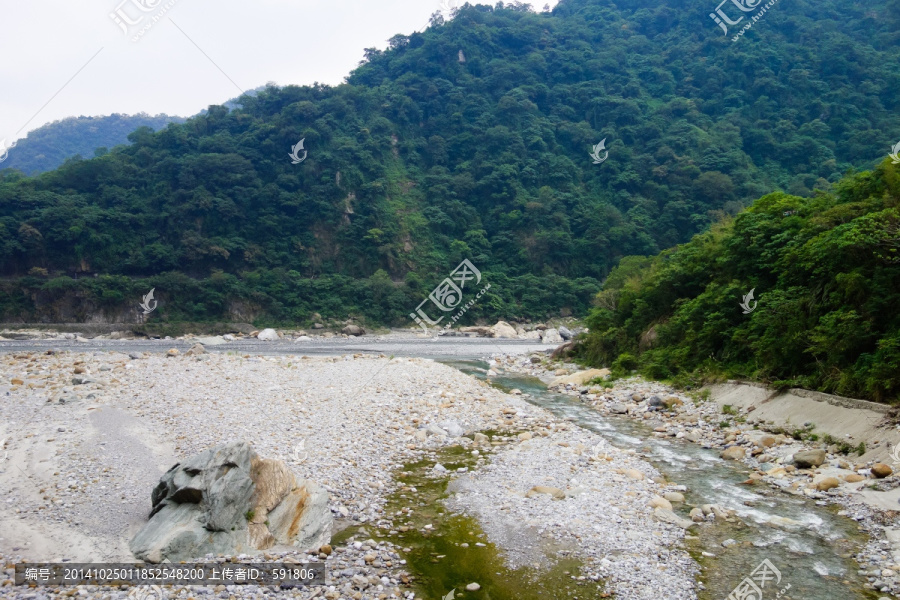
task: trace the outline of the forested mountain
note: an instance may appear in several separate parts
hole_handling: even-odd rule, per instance
[[[778,192],[763,197],[733,220],[653,258],[628,257],[611,273],[588,320],[591,332],[581,351],[592,362],[614,365],[620,374],[636,368],[655,378],[703,379],[721,377],[760,379],[782,387],[801,387],[882,401],[900,398],[900,234],[900,165],[887,160],[877,170],[853,175],[836,184],[833,192],[803,198]]]
[[[148,127],[155,131],[163,128],[170,123],[184,123],[184,118],[162,114],[153,116],[142,113],[135,115],[112,114],[108,116],[92,117],[72,117],[47,124],[28,133],[27,137],[19,141],[0,168],[8,168],[17,169],[29,175],[35,175],[58,168],[68,159],[77,157],[86,158],[95,157],[95,153],[102,154],[112,147],[128,143],[127,135],[141,127]]]
[[[470,258],[494,285],[469,317],[538,318],[561,311],[584,312],[601,281],[622,256],[653,254],[687,239],[777,188],[804,197],[832,185],[850,168],[872,168],[900,135],[900,0],[850,2],[797,0],[775,6],[735,43],[708,17],[715,4],[637,0],[562,0],[551,13],[534,13],[522,5],[465,6],[447,23],[438,14],[425,32],[392,37],[388,51],[367,50],[364,62],[340,86],[270,87],[230,111],[222,106],[156,133],[143,128],[130,135],[133,144],[32,179],[7,171],[0,182],[0,274],[18,279],[0,295],[2,318],[50,318],[39,309],[73,290],[107,304],[117,304],[154,285],[167,302],[155,318],[220,319],[237,301],[268,319],[306,321],[313,310],[332,315],[360,314],[383,322],[404,323],[411,308],[463,258]],[[287,154],[302,139],[306,158],[297,165]],[[596,161],[589,154],[601,140],[605,145]],[[89,281],[69,279],[78,274],[100,274]]]

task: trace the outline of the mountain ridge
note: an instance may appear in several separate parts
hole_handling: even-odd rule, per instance
[[[267,318],[293,320],[313,311],[304,298],[311,283],[325,277],[350,308],[387,323],[401,323],[418,297],[465,258],[511,287],[503,298],[496,285],[478,318],[538,315],[545,311],[587,310],[590,293],[624,255],[650,255],[682,242],[776,188],[805,197],[835,184],[848,169],[874,166],[891,142],[882,132],[900,130],[897,31],[891,29],[893,0],[860,6],[798,1],[792,10],[773,10],[737,44],[722,39],[719,27],[685,1],[662,7],[644,1],[564,0],[550,13],[533,13],[523,6],[465,6],[447,23],[437,14],[427,31],[392,37],[387,51],[367,50],[365,61],[339,86],[269,87],[232,110],[220,107],[154,134],[142,129],[131,134],[133,144],[28,180],[6,173],[0,183],[0,226],[8,239],[0,247],[0,275],[24,277],[35,268],[38,279],[22,279],[27,295],[71,285],[39,279],[98,274],[113,298],[134,293],[117,278],[185,276],[211,292],[222,277],[233,299],[255,297]],[[556,300],[542,291],[539,305],[528,291],[541,281],[572,281],[577,299]],[[179,296],[180,313],[214,320],[228,302],[194,303]],[[299,165],[291,165],[290,148],[303,138],[309,156]],[[604,137],[610,158],[595,166],[589,152]],[[20,315],[36,309],[27,300],[4,309]],[[373,293],[388,285],[399,295]],[[867,106],[865,116],[846,107]],[[336,282],[346,277],[355,293]]]

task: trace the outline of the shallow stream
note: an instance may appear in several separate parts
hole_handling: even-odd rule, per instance
[[[646,424],[624,417],[607,417],[571,396],[550,392],[539,378],[502,374],[489,382],[506,390],[517,388],[527,395],[525,399],[573,423],[602,435],[616,447],[636,450],[640,456],[655,466],[670,482],[686,486],[685,505],[675,511],[686,517],[691,505],[714,504],[736,511],[742,524],[720,523],[691,528],[689,533],[699,538],[687,542],[688,549],[703,568],[701,579],[706,589],[700,592],[700,600],[723,600],[766,559],[776,568],[781,579],[771,579],[764,585],[762,598],[766,600],[858,600],[878,598],[878,593],[863,588],[864,579],[857,574],[858,565],[851,557],[867,539],[853,520],[838,515],[838,508],[776,490],[762,483],[751,486],[741,484],[749,477],[750,470],[744,464],[720,459],[716,450],[709,450],[688,441],[657,437]],[[480,378],[485,378],[486,363],[456,361],[448,364]],[[721,543],[729,538],[739,543],[726,549]],[[714,554],[715,558],[702,557],[701,552]]]

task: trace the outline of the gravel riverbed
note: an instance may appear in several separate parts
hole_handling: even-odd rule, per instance
[[[649,598],[652,590],[684,590],[679,598],[692,598],[692,563],[678,546],[682,529],[653,519],[645,501],[661,489],[652,467],[635,456],[615,452],[602,459],[591,458],[587,451],[603,441],[596,436],[572,429],[543,410],[429,359],[353,354],[335,357],[265,356],[210,354],[169,356],[143,353],[40,351],[0,355],[0,559],[6,569],[0,596],[25,599],[61,595],[124,598],[129,590],[85,587],[59,590],[11,586],[11,569],[17,561],[132,562],[127,543],[147,520],[152,486],[173,463],[213,445],[247,440],[261,457],[285,459],[299,477],[315,480],[327,488],[338,527],[365,524],[375,533],[388,495],[397,488],[392,473],[436,449],[457,444],[459,433],[533,431],[533,439],[496,444],[490,461],[472,476],[471,485],[487,492],[477,503],[466,501],[467,493],[456,494],[461,509],[474,511],[513,563],[518,559],[514,547],[506,547],[495,517],[505,505],[534,524],[539,534],[548,534],[588,565],[594,575],[606,577],[623,600]],[[358,534],[329,553],[305,554],[292,549],[271,549],[263,558],[274,561],[326,561],[330,574],[326,585],[276,591],[280,595],[302,598],[415,598],[414,575],[406,571],[402,548]],[[265,597],[276,592],[273,588],[208,587],[166,588],[167,597]],[[571,496],[555,502],[543,493],[526,500],[523,495],[536,485],[562,486]],[[251,561],[243,556],[197,557],[207,561]],[[651,565],[628,574],[639,562]],[[605,512],[595,502],[610,502]]]

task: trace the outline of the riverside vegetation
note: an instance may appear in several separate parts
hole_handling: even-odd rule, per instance
[[[587,321],[591,330],[580,350],[586,361],[613,365],[618,375],[636,369],[654,378],[672,378],[686,385],[717,378],[758,379],[782,388],[798,387],[881,401],[896,401],[900,392],[900,317],[895,309],[900,303],[900,168],[887,160],[874,171],[851,175],[834,186],[834,191],[805,198],[780,193],[768,194],[743,213],[684,244],[654,257],[633,257],[622,261],[608,278]],[[738,301],[753,288],[758,302],[752,312],[744,315]]]
[[[270,87],[155,133],[143,127],[130,135],[130,142],[90,160],[72,160],[55,171],[31,178],[11,169],[0,174],[0,317],[4,321],[114,320],[154,286],[161,306],[149,319],[178,321],[255,320],[259,323],[307,323],[314,310],[327,318],[354,315],[384,324],[408,323],[408,311],[463,258],[469,258],[492,282],[491,291],[465,315],[469,319],[544,319],[549,314],[585,314],[602,280],[624,255],[651,255],[688,239],[776,188],[802,198],[836,183],[849,168],[870,168],[889,147],[885,132],[900,131],[899,0],[876,0],[857,6],[832,0],[795,2],[791,9],[771,10],[762,26],[734,45],[688,2],[563,0],[549,13],[535,13],[520,3],[462,7],[451,21],[436,14],[426,31],[392,37],[387,51],[370,49],[343,85]],[[292,165],[286,153],[302,138],[309,153],[302,165]],[[610,157],[594,166],[587,152],[604,138]]]

